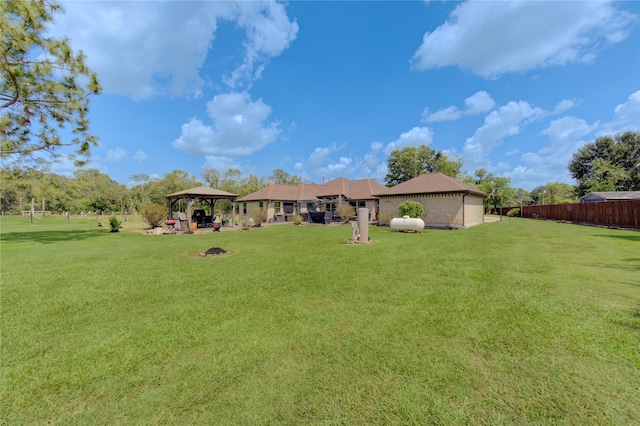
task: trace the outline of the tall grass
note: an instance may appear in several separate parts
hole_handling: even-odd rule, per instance
[[[462,231],[426,231],[420,234],[395,233],[386,228],[370,227],[371,245],[347,245],[352,229],[347,226],[275,226],[244,232],[228,232],[193,235],[144,235],[127,231],[113,234],[91,222],[45,218],[31,224],[21,218],[1,219],[2,372],[2,422],[8,424],[58,423],[135,424],[405,424],[409,423],[468,424],[634,424],[640,415],[640,233],[511,218]],[[211,247],[222,247],[231,254],[205,258],[197,255]]]

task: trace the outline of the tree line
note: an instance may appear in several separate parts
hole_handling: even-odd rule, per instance
[[[199,186],[209,186],[242,196],[256,191],[271,183],[293,184],[308,183],[304,179],[291,175],[280,169],[275,169],[267,179],[252,174],[245,178],[239,169],[229,169],[223,173],[211,168],[202,173],[201,179],[182,170],[177,169],[159,178],[141,174],[131,176],[132,184],[128,187],[115,181],[106,174],[96,169],[77,169],[71,178],[31,168],[0,168],[0,178],[2,182],[0,189],[0,209],[4,214],[18,213],[22,202],[23,210],[29,209],[32,198],[36,200],[36,205],[40,206],[41,198],[45,199],[45,207],[47,211],[62,212],[68,211],[75,215],[84,212],[115,212],[137,214],[144,206],[155,205],[166,205],[166,195],[172,193]]]
[[[118,183],[96,169],[78,169],[71,178],[32,168],[16,166],[12,168],[1,167],[0,209],[5,213],[18,213],[21,199],[24,207],[34,199],[39,203],[43,197],[48,211],[77,213],[99,211],[137,213],[143,206],[155,204],[166,204],[166,195],[172,193],[198,186],[205,185],[242,196],[256,191],[271,183],[290,184],[313,183],[298,176],[292,175],[280,169],[274,170],[266,179],[255,175],[243,176],[241,170],[232,168],[223,172],[215,169],[206,169],[199,178],[179,169],[166,174],[162,177],[154,177],[144,174],[136,174],[131,177],[132,183],[129,187]],[[450,157],[445,153],[426,146],[408,147],[393,151],[387,159],[388,171],[384,181],[389,186],[393,186],[427,172],[440,172],[477,188],[489,195],[485,201],[487,209],[502,206],[513,206],[537,204],[556,204],[576,202],[580,196],[596,191],[629,191],[640,190],[640,132],[627,132],[619,135],[601,137],[583,147],[575,153],[568,167],[578,184],[572,185],[560,182],[549,182],[530,191],[510,186],[510,178],[496,175],[484,169],[477,169],[472,176],[461,172],[463,162],[460,157]]]
[[[277,169],[266,179],[252,175],[244,178],[240,170],[205,170],[200,179],[181,170],[175,170],[161,178],[140,174],[132,176],[133,185],[127,188],[95,169],[78,169],[71,178],[42,171],[42,164],[56,159],[61,148],[73,146],[76,150],[71,156],[79,166],[89,157],[92,147],[97,146],[97,137],[89,133],[88,109],[90,97],[102,93],[96,74],[86,66],[86,59],[82,52],[74,53],[66,40],[46,37],[46,27],[62,9],[55,0],[45,0],[40,2],[0,2],[0,24],[3,42],[0,48],[0,158],[11,167],[1,167],[0,210],[18,212],[20,201],[45,198],[48,210],[77,212],[88,211],[128,211],[134,213],[144,205],[164,204],[166,194],[204,184],[242,196],[260,189],[270,182],[298,184],[305,180]],[[510,178],[498,176],[480,168],[470,176],[462,173],[462,159],[423,145],[394,151],[387,158],[388,168],[385,184],[392,186],[427,172],[440,172],[474,186],[487,193],[486,206],[533,204],[552,204],[574,202],[581,196],[593,191],[625,191],[640,190],[640,132],[628,132],[612,136],[603,136],[584,146],[574,154],[568,168],[578,185],[550,182],[531,191],[510,187]],[[58,129],[67,127],[75,136],[69,140],[61,138]]]

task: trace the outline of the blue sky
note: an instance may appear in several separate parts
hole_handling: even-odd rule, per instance
[[[459,2],[305,1],[101,2],[63,2],[65,15],[58,15],[50,33],[69,37],[74,48],[84,50],[90,67],[97,72],[105,93],[91,99],[91,131],[100,138],[90,164],[125,185],[135,173],[161,176],[177,168],[199,177],[205,168],[227,169],[233,167],[265,178],[277,168],[319,183],[336,177],[385,179],[387,154],[395,149],[423,144],[463,158],[467,174],[481,167],[497,175],[511,178],[511,185],[529,190],[549,182],[572,182],[566,168],[574,151],[601,135],[640,129],[640,2],[576,1],[477,1]],[[59,173],[73,172],[70,164],[60,163],[52,169]]]

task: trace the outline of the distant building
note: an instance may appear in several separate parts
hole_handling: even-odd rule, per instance
[[[427,173],[376,193],[379,199],[379,214],[385,213],[393,218],[398,216],[398,206],[408,200],[414,201],[423,205],[425,212],[423,219],[426,227],[444,227],[463,228],[478,225],[484,223],[484,199],[488,195],[478,189],[463,183],[455,179],[440,173]]]
[[[580,197],[580,201],[584,203],[589,202],[616,201],[640,199],[640,191],[614,191],[612,192],[592,192]]]
[[[265,208],[267,222],[291,222],[294,215],[302,215],[308,219],[311,214],[319,212],[332,212],[332,218],[339,204],[348,203],[356,209],[364,207],[369,208],[369,219],[372,221],[377,207],[377,198],[372,194],[387,188],[371,179],[352,180],[344,178],[337,178],[322,185],[306,184],[293,185],[271,184],[255,192],[237,199],[240,217],[246,220],[251,214],[251,210],[257,208]]]
[[[261,208],[266,210],[266,218],[267,222],[281,222],[292,221],[294,215],[302,215],[316,210],[317,200],[317,194],[320,186],[312,184],[302,184],[296,185],[280,184],[273,183],[253,193],[244,196],[238,199],[239,216],[245,220],[250,217],[252,209]]]

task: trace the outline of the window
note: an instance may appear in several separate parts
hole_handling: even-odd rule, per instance
[[[245,202],[243,202],[243,214],[247,215],[245,214],[247,214],[247,203]]]
[[[293,203],[284,203],[283,208],[284,206],[284,213],[287,214],[292,214],[294,210],[294,208]]]
[[[264,203],[265,202],[261,201],[259,203],[259,208],[263,208],[264,207]]]
[[[312,202],[308,202],[307,205],[307,211],[310,212],[314,212],[316,211],[315,204]]]
[[[280,214],[280,208],[281,206],[280,202],[274,202],[275,215],[276,214]]]

